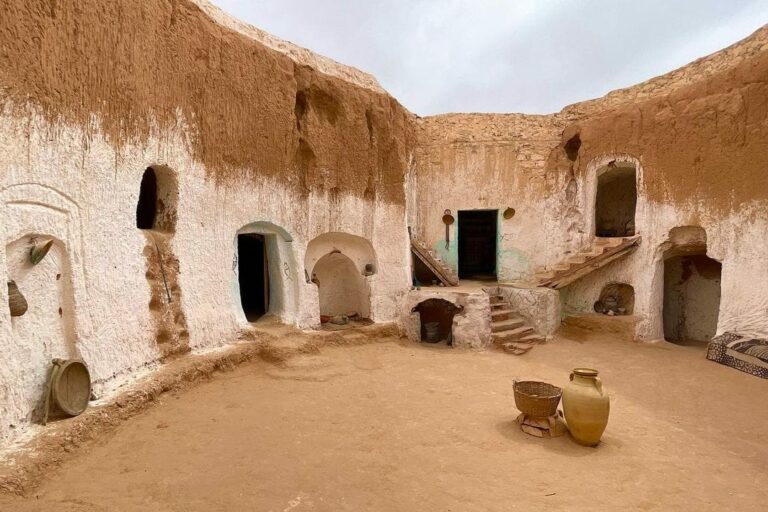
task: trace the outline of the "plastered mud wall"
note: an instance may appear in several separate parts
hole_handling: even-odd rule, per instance
[[[549,116],[458,114],[419,119],[417,153],[407,179],[417,189],[408,193],[408,222],[415,234],[440,253],[448,264],[457,268],[456,226],[450,228],[451,245],[445,249],[445,227],[441,221],[444,209],[495,209],[516,208],[511,220],[499,218],[498,273],[500,282],[524,281],[536,270],[548,268],[591,244],[595,233],[595,204],[598,175],[613,163],[635,167],[637,184],[636,229],[643,241],[636,252],[574,283],[561,292],[564,314],[590,312],[604,285],[614,282],[631,284],[636,290],[637,339],[650,340],[663,338],[663,253],[672,229],[681,226],[697,226],[706,230],[709,256],[722,262],[722,293],[717,333],[730,330],[764,336],[768,329],[768,301],[762,291],[768,284],[764,236],[768,214],[768,63],[768,28],[762,28],[748,39],[686,67],[631,88],[616,91],[603,98],[573,105]]]
[[[192,158],[201,163],[208,177],[219,183],[270,177],[305,194],[314,189],[333,189],[397,203],[403,203],[402,169],[406,156],[406,136],[410,115],[362,72],[322,59],[329,74],[315,70],[309,51],[298,55],[272,48],[255,39],[212,20],[201,6],[205,1],[178,0],[50,2],[46,0],[9,0],[0,4],[0,31],[3,43],[0,56],[3,95],[12,101],[11,107],[26,116],[26,102],[32,99],[48,119],[100,131],[116,146],[148,140],[153,132],[160,134],[184,121],[184,138]]]
[[[240,304],[236,254],[237,233],[260,233],[274,238],[269,254],[274,291],[271,312],[284,322],[306,328],[320,325],[318,287],[305,279],[303,264],[308,243],[328,231],[363,238],[375,250],[376,274],[365,277],[370,292],[368,316],[379,323],[396,320],[398,302],[409,284],[403,177],[408,161],[411,116],[369,76],[236,23],[204,2],[167,0],[86,2],[11,1],[0,4],[0,202],[4,220],[0,227],[7,251],[0,251],[0,272],[18,281],[31,306],[25,316],[11,319],[7,306],[0,310],[0,443],[35,419],[51,357],[80,357],[88,364],[99,397],[127,378],[169,356],[213,348],[232,341],[248,325]],[[137,230],[136,212],[142,175],[150,165],[171,174],[178,190],[173,201],[174,232]],[[32,237],[57,241],[47,258],[29,273],[22,263]],[[2,286],[0,303],[7,304],[7,290]],[[355,252],[342,243],[338,250]]]
[[[214,348],[233,340],[248,325],[239,300],[237,234],[253,233],[267,237],[272,315],[301,328],[319,325],[319,289],[310,279],[316,262],[336,251],[350,258],[367,287],[370,318],[378,323],[399,319],[412,336],[416,325],[410,308],[433,292],[408,292],[410,265],[407,226],[455,268],[457,225],[450,227],[446,246],[443,210],[487,209],[498,210],[497,272],[502,283],[523,280],[591,243],[594,232],[594,205],[598,174],[613,162],[635,166],[637,183],[636,229],[644,239],[633,255],[577,282],[560,292],[563,312],[589,309],[606,283],[623,282],[634,286],[638,339],[659,339],[663,334],[663,260],[680,226],[699,227],[706,235],[706,254],[722,263],[721,301],[716,330],[768,337],[768,259],[766,255],[768,176],[768,28],[728,49],[669,74],[550,115],[454,114],[416,120],[369,75],[299,48],[232,19],[203,0],[132,0],[61,2],[42,0],[6,0],[0,4],[0,206],[2,210],[0,270],[17,283],[31,304],[26,316],[11,318],[8,308],[0,309],[0,443],[35,419],[51,357],[81,357],[88,365],[100,397],[126,379],[172,356]],[[142,174],[152,165],[177,187],[161,210],[176,221],[172,232],[149,233],[136,228],[136,210]],[[485,347],[490,331],[487,294],[451,299],[467,308],[453,323],[456,346]],[[38,239],[55,240],[50,255],[34,269],[27,266],[26,251]],[[7,287],[0,287],[0,305],[8,301]],[[507,207],[516,210],[510,219],[501,214]]]
[[[558,117],[515,114],[498,115],[468,114],[451,114],[420,119],[418,123],[418,144],[408,184],[416,190],[409,195],[409,223],[415,236],[423,240],[455,270],[458,266],[458,222],[450,226],[447,245],[442,217],[447,208],[456,219],[460,210],[487,209],[498,210],[497,270],[499,281],[506,282],[516,281],[528,275],[531,268],[547,263],[551,248],[561,244],[563,225],[558,221],[550,225],[544,224],[552,219],[541,199],[548,195],[546,157],[559,142],[564,123]],[[504,219],[502,213],[507,208],[514,208],[514,218]]]

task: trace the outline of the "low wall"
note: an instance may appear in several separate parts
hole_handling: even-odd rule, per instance
[[[505,297],[513,309],[531,323],[538,333],[544,336],[551,336],[560,327],[561,319],[561,308],[559,292],[548,288],[517,288],[509,286],[499,286],[495,292]]]
[[[419,304],[430,299],[442,299],[464,309],[454,316],[452,328],[452,344],[455,348],[478,349],[486,348],[490,343],[490,305],[489,296],[483,292],[470,293],[464,292],[451,292],[446,289],[422,290],[412,290],[406,294],[403,300],[399,322],[402,335],[415,342],[421,342],[421,327],[420,314],[412,310]]]

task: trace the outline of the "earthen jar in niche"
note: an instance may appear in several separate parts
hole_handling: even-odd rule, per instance
[[[571,382],[564,387],[562,399],[565,417],[570,433],[577,443],[587,446],[594,446],[598,444],[607,425],[609,416],[610,404],[608,395],[604,388],[596,370],[588,368],[575,368],[570,376]]]

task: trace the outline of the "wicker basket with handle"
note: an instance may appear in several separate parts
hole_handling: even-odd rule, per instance
[[[543,418],[555,415],[562,395],[562,389],[558,387],[544,382],[534,381],[519,381],[515,380],[513,385],[516,407],[523,413],[529,416]]]

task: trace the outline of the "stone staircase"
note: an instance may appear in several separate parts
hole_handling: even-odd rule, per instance
[[[534,345],[545,342],[545,338],[538,334],[528,321],[514,311],[508,301],[501,295],[492,295],[490,296],[491,316],[491,339],[494,345],[509,353],[520,355],[529,351]]]
[[[459,278],[432,250],[427,247],[425,243],[412,237],[411,242],[411,250],[414,256],[418,258],[445,286],[458,286],[459,282]]]
[[[547,269],[541,269],[535,273],[533,280],[535,285],[555,289],[559,289],[618,259],[630,254],[639,246],[641,239],[639,235],[630,237],[596,238],[591,246],[586,249]]]

